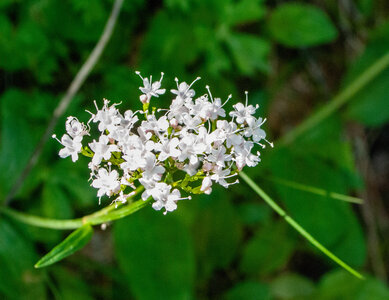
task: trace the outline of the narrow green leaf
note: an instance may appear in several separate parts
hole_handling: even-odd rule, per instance
[[[241,172],[240,175],[243,180],[261,197],[264,201],[288,223],[298,232],[314,246],[328,257],[333,261],[355,276],[360,279],[364,279],[363,275],[358,272],[352,268],[326,248],[319,242],[293,219],[272,199],[248,176],[243,172]]]
[[[363,204],[363,199],[346,195],[330,191],[313,186],[281,178],[275,177],[265,177],[263,178],[268,179],[282,185],[288,186],[288,187],[303,191],[321,196],[325,197],[329,197],[338,200],[353,203],[359,204]]]
[[[317,125],[335,112],[346,103],[353,99],[355,95],[369,84],[369,83],[389,67],[389,52],[387,52],[377,60],[364,71],[344,89],[324,106],[323,106],[297,126],[280,139],[277,144],[280,145],[290,144],[309,130]]]
[[[357,93],[353,98],[353,102],[347,107],[346,116],[352,120],[356,120],[369,127],[376,127],[381,126],[389,121],[388,96],[388,92],[387,88],[389,83],[389,69],[387,68],[377,76]],[[348,69],[345,77],[344,83],[347,84],[354,81],[360,74],[364,72],[381,57],[389,54],[389,22],[387,22],[370,33],[369,40],[363,53]]]
[[[73,232],[62,242],[55,247],[47,254],[43,257],[35,264],[35,268],[40,268],[48,266],[57,262],[74,253],[82,248],[89,242],[91,238],[93,233],[93,229],[90,224],[86,224]]]

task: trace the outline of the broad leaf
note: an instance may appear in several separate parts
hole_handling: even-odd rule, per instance
[[[57,262],[63,259],[81,249],[89,242],[93,234],[93,229],[91,225],[85,224],[70,234],[65,240],[55,247],[47,254],[38,261],[35,265],[36,268],[40,268],[48,266]]]
[[[350,190],[361,187],[352,157],[352,150],[350,144],[342,137],[341,124],[335,117],[328,119],[319,126],[312,129],[296,141],[295,147],[287,149],[275,148],[263,162],[271,171],[274,176],[317,187],[327,191],[343,194],[348,194]],[[362,266],[366,257],[366,245],[360,224],[349,204],[329,198],[300,191],[275,183],[273,186],[279,194],[279,198],[285,205],[287,212],[314,237],[341,259],[353,266]]]
[[[224,188],[220,188],[215,187],[210,195],[205,195],[196,197],[202,206],[198,211],[193,226],[192,231],[194,236],[196,255],[199,262],[197,273],[200,280],[207,280],[215,269],[222,269],[226,268],[230,265],[236,254],[242,237],[242,227],[239,222],[239,218],[235,208],[232,204],[229,195],[225,193]]]
[[[267,72],[269,67],[267,58],[270,48],[268,41],[261,38],[253,35],[233,33],[228,36],[227,39],[228,46],[229,46],[233,56],[236,64],[241,73],[245,75],[253,75],[255,71],[260,71]]]
[[[115,223],[114,229],[114,233],[116,253],[119,265],[125,275],[123,279],[127,282],[136,299],[191,299],[194,289],[194,255],[188,230],[180,220],[173,214],[163,215],[162,212],[157,212],[151,209],[144,209],[136,214]]]
[[[295,240],[290,234],[291,230],[285,222],[282,220],[278,223],[273,223],[261,228],[249,242],[248,242],[243,250],[242,258],[240,262],[240,270],[245,273],[255,275],[257,274],[264,275],[271,273],[282,267],[286,264],[294,250]]]
[[[312,299],[312,294],[314,293],[315,289],[314,283],[308,279],[296,274],[287,273],[289,274],[284,274],[278,277],[270,283],[270,287],[273,298],[285,300],[300,299],[300,300],[305,299],[307,300]]]
[[[231,26],[239,24],[243,24],[257,21],[261,20],[264,16],[266,12],[266,8],[264,4],[263,5],[263,0],[260,1],[256,0],[242,0],[240,1],[230,1],[225,7],[225,21]]]
[[[228,300],[254,299],[260,299],[264,300],[271,299],[269,291],[269,288],[265,285],[261,283],[252,281],[244,281],[238,283],[232,288],[224,295],[223,299]]]
[[[0,296],[1,299],[45,299],[44,278],[42,272],[33,269],[33,265],[36,255],[32,244],[22,235],[14,224],[10,223],[1,218],[0,223]]]
[[[321,10],[319,8],[312,5],[299,3],[287,3],[277,6],[271,15],[268,26],[269,26],[270,32],[275,40],[283,45],[290,47],[305,47],[314,46],[331,42],[335,40],[338,34],[336,29],[326,14]]]
[[[326,274],[322,279],[317,290],[317,293],[310,299],[325,300],[341,299],[344,300],[356,300],[354,299],[363,300],[384,300],[389,299],[389,289],[384,283],[376,279],[369,277],[362,281],[356,278],[342,270]]]

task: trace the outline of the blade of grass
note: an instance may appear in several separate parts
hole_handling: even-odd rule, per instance
[[[334,199],[351,203],[359,204],[363,204],[363,199],[342,194],[333,192],[313,186],[308,185],[288,180],[276,177],[270,177],[266,176],[268,177],[263,177],[264,179],[272,181],[288,187],[303,191],[321,196],[325,197],[329,197]]]
[[[318,124],[346,103],[351,100],[353,96],[363,88],[378,75],[389,66],[389,52],[380,58],[365,71],[355,80],[325,105],[319,109],[309,117],[278,140],[275,144],[280,145],[286,145],[292,143],[297,138],[305,132]]]
[[[252,179],[243,172],[240,172],[240,176],[267,204],[289,224],[306,239],[319,250],[336,263],[355,276],[360,279],[364,279],[363,275],[358,272],[352,268],[340,259],[325,247],[319,242],[293,219],[276,203],[272,200],[270,196],[265,193]]]

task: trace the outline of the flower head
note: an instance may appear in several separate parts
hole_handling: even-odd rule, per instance
[[[164,209],[166,213],[176,210],[178,200],[191,199],[190,194],[210,194],[215,183],[226,188],[238,182],[235,178],[244,166],[253,167],[260,163],[260,151],[266,145],[259,143],[264,141],[272,146],[266,139],[266,134],[262,127],[266,119],[258,118],[254,116],[258,106],[249,105],[246,92],[246,103],[234,103],[232,112],[226,113],[226,105],[232,97],[231,94],[224,102],[219,98],[214,98],[208,86],[206,86],[206,93],[196,99],[193,87],[198,78],[190,84],[175,79],[177,88],[172,90],[173,98],[169,109],[149,109],[150,99],[164,95],[166,90],[162,87],[163,72],[159,81],[152,82],[152,77],[143,77],[137,72],[142,81],[140,100],[143,104],[143,110],[135,111],[128,110],[121,114],[116,104],[111,105],[107,99],[100,109],[95,102],[97,112],[92,114],[87,126],[70,116],[66,122],[66,132],[59,142],[65,147],[58,152],[61,157],[71,156],[73,161],[77,160],[80,153],[92,158],[89,166],[91,173],[92,186],[97,189],[97,195],[100,199],[104,196],[115,197],[112,203],[125,203],[134,190],[141,186],[145,189],[140,197],[144,200],[153,199],[152,207],[156,210]],[[82,139],[89,134],[89,122],[96,123],[101,136],[91,139],[83,148]]]

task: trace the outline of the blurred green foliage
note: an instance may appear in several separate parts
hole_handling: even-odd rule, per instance
[[[240,184],[227,190],[217,189],[209,196],[202,195],[180,203],[177,211],[166,216],[147,208],[114,224],[105,231],[97,229],[89,245],[78,254],[44,270],[33,270],[36,260],[65,237],[67,233],[27,227],[0,216],[0,298],[11,299],[349,299],[389,299],[389,292],[385,284],[372,276],[362,282],[339,269],[304,241],[269,209],[246,185]],[[366,0],[352,1],[357,17],[350,16],[329,1],[309,1],[219,0],[170,0],[160,1],[126,0],[112,38],[99,62],[66,113],[87,121],[89,115],[84,110],[93,108],[93,100],[100,101],[104,97],[133,109],[139,106],[139,78],[133,74],[136,68],[144,74],[166,73],[165,83],[172,86],[174,76],[189,82],[200,75],[203,79],[197,86],[201,94],[208,83],[215,94],[225,97],[232,92],[234,99],[243,98],[245,89],[250,91],[250,101],[262,107],[261,114],[269,119],[275,138],[296,124],[285,118],[277,123],[272,113],[284,104],[276,102],[282,92],[287,94],[288,115],[294,115],[302,97],[304,110],[297,113],[300,121],[315,108],[325,104],[328,97],[354,80],[375,61],[389,51],[388,10],[382,10],[381,1]],[[0,2],[0,195],[2,202],[23,169],[61,96],[99,38],[112,4],[109,0],[78,1],[4,0]],[[345,124],[358,121],[365,126],[379,128],[389,121],[388,94],[389,70],[385,70],[355,96],[346,109],[329,118],[290,145],[263,152],[263,163],[248,173],[276,199],[280,201],[289,213],[322,243],[352,266],[370,271],[367,261],[366,239],[359,214],[350,204],[292,189],[267,179],[270,175],[344,194],[363,189],[364,183],[355,165],[355,158]],[[97,198],[88,183],[87,159],[81,159],[75,164],[57,157],[59,145],[49,140],[37,165],[22,187],[12,205],[25,212],[53,218],[71,218],[98,210]],[[351,30],[366,45],[349,57],[345,49]],[[295,97],[290,82],[302,75],[311,93]],[[308,71],[311,62],[326,74]],[[59,134],[64,131],[64,116],[55,130]],[[105,199],[102,205],[109,205],[111,200]],[[168,101],[161,99],[165,107]]]

